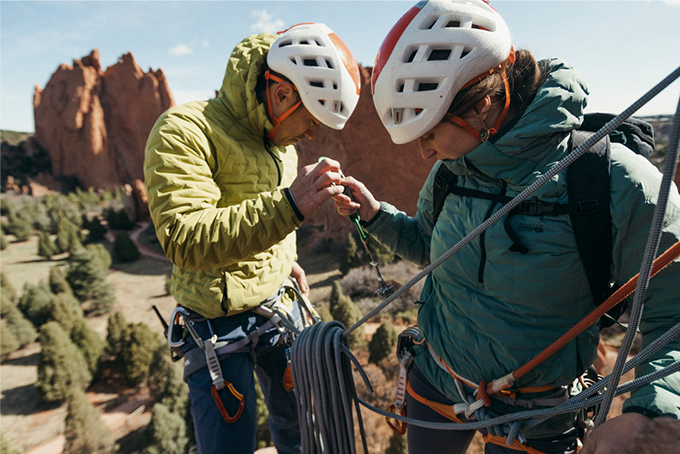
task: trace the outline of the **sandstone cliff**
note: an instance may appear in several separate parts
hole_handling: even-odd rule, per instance
[[[162,70],[143,72],[130,53],[123,55],[116,64],[102,72],[99,60],[99,51],[95,49],[90,55],[73,61],[73,65],[62,64],[51,77],[44,89],[36,86],[34,97],[35,139],[49,153],[54,177],[75,177],[84,188],[111,188],[129,185],[134,188],[136,180],[143,180],[143,166],[144,146],[149,133],[155,121],[162,112],[175,103]]]

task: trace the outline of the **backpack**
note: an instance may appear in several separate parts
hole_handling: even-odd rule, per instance
[[[504,227],[513,244],[508,249],[524,254],[528,251],[510,225],[509,220],[516,214],[539,216],[568,214],[573,227],[577,246],[596,305],[600,305],[617,289],[611,284],[610,265],[612,257],[612,241],[610,205],[610,189],[611,141],[621,143],[633,151],[648,158],[655,146],[652,124],[634,118],[629,118],[607,137],[598,142],[568,167],[567,178],[568,204],[544,202],[535,197],[523,201],[505,217]],[[480,198],[504,204],[513,198],[504,195],[504,187],[500,194],[489,193],[456,186],[457,178],[445,165],[441,165],[434,178],[433,191],[433,219],[436,224],[448,194],[455,194],[462,197]],[[613,118],[612,114],[594,113],[586,114],[580,129],[571,132],[570,149],[575,149]],[[600,320],[600,329],[613,325],[625,311],[628,305],[625,301],[610,310]],[[491,215],[491,208],[486,217]]]

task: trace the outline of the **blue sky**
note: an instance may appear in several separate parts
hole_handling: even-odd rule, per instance
[[[69,1],[2,1],[0,5],[0,129],[34,131],[32,103],[34,85],[44,87],[59,65],[87,55],[95,48],[99,49],[102,69],[114,65],[122,54],[131,52],[143,71],[163,69],[177,103],[212,97],[221,82],[229,53],[243,37],[263,31],[279,31],[299,22],[324,22],[348,44],[360,64],[371,66],[383,38],[392,26],[416,1]],[[628,1],[534,1],[496,0],[491,3],[503,15],[513,34],[516,48],[528,48],[539,58],[558,56],[574,65],[587,80],[591,93],[588,111],[620,112],[680,65],[680,0]],[[680,95],[680,80],[676,82],[639,111],[639,116],[675,113]]]

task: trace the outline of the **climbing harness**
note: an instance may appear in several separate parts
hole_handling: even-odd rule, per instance
[[[275,294],[251,310],[266,317],[268,320],[248,335],[237,340],[228,340],[229,334],[224,335],[222,341],[213,331],[210,321],[178,305],[173,311],[170,324],[166,330],[167,342],[175,354],[179,354],[181,347],[185,345],[188,335],[192,338],[198,348],[189,349],[184,354],[184,381],[197,370],[208,367],[212,382],[211,393],[220,411],[226,422],[232,423],[238,420],[244,408],[245,402],[242,394],[238,392],[232,384],[224,379],[219,360],[220,356],[238,353],[248,353],[252,355],[262,335],[272,329],[276,329],[281,336],[279,341],[290,345],[300,332],[320,319],[293,279],[288,278]],[[224,406],[218,392],[226,387],[239,402],[239,408],[234,416],[229,415]],[[206,322],[212,336],[205,340],[196,332],[195,323]],[[292,312],[281,300],[287,291],[292,291],[296,298]],[[292,391],[293,383],[289,365],[284,374],[284,387]]]
[[[606,417],[613,398],[680,371],[680,361],[674,362],[661,369],[621,385],[619,381],[622,375],[645,362],[657,351],[680,334],[680,322],[660,336],[627,362],[627,357],[640,321],[647,286],[650,278],[680,255],[680,241],[655,259],[676,163],[680,138],[680,103],[674,118],[659,195],[640,272],[615,292],[583,321],[578,324],[524,366],[500,378],[477,384],[458,376],[459,391],[466,385],[476,388],[476,394],[460,393],[465,401],[461,407],[445,411],[455,416],[461,413],[476,417],[476,421],[446,423],[419,421],[397,413],[399,394],[391,411],[377,408],[357,396],[352,369],[352,363],[371,393],[371,384],[348,347],[348,335],[379,312],[492,225],[507,215],[540,187],[576,160],[595,144],[610,134],[630,116],[680,76],[680,67],[673,72],[620,114],[612,119],[531,185],[505,204],[460,241],[346,330],[337,322],[320,322],[303,331],[291,347],[291,359],[296,390],[298,397],[303,453],[355,453],[353,410],[356,414],[365,454],[367,448],[359,404],[380,415],[404,424],[390,424],[400,430],[407,424],[436,429],[453,430],[488,430],[487,441],[534,453],[539,452],[527,445],[521,431],[538,425],[555,416],[598,409],[594,424],[583,412],[579,417],[587,432],[598,426]],[[565,401],[542,408],[532,408],[498,416],[486,406],[488,398],[517,398],[510,394],[515,381],[553,353],[577,331],[594,323],[619,299],[631,293],[634,287],[635,293],[629,325],[612,373],[596,382],[591,379],[578,394]],[[412,395],[406,380],[406,391]]]

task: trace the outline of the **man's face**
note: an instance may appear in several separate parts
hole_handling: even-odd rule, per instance
[[[282,121],[273,139],[274,143],[278,146],[283,146],[292,145],[306,138],[313,139],[317,133],[320,123],[301,103],[294,112]]]

